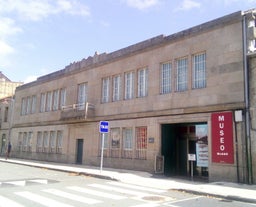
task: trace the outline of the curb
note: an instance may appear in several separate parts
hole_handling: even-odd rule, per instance
[[[171,189],[169,190],[174,190],[182,192],[184,192],[196,195],[210,196],[211,197],[219,198],[232,201],[237,201],[242,202],[255,204],[256,203],[256,199],[242,198],[244,197],[234,196],[230,195],[226,196],[214,193],[207,193],[199,191],[184,189]]]

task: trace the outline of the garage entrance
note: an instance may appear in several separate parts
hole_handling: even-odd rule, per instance
[[[180,124],[161,124],[162,140],[162,145],[161,150],[164,157],[164,174],[168,176],[191,176],[191,161],[188,160],[188,154],[194,154],[197,160],[193,162],[193,175],[197,177],[208,177],[208,135],[207,129],[208,127],[206,123],[184,123]]]

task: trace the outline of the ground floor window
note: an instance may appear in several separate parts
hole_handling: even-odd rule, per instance
[[[134,127],[116,128],[111,128],[109,133],[106,133],[104,139],[104,156],[116,158],[133,159],[146,159],[147,149],[147,127],[142,126],[144,127],[140,127],[132,128]],[[102,138],[102,133],[100,137],[99,148],[99,156],[101,152]]]

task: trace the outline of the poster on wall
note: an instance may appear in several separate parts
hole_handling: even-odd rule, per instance
[[[196,146],[197,166],[200,167],[208,167],[208,128],[207,124],[204,124],[200,125],[196,125],[196,133],[197,141]]]
[[[234,162],[234,156],[233,135],[233,127],[232,112],[221,112],[219,113],[213,113],[211,117],[212,125],[212,162],[219,163],[224,163],[233,164]]]

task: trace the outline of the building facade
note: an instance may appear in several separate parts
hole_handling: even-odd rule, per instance
[[[11,141],[13,145],[13,156],[21,158],[100,166],[101,147],[103,147],[104,167],[111,167],[146,171],[160,173],[171,176],[188,176],[192,175],[215,181],[223,180],[228,181],[252,183],[256,172],[256,139],[254,131],[255,121],[255,83],[251,84],[255,76],[255,29],[255,22],[252,18],[255,14],[255,10],[244,12],[237,12],[168,36],[161,35],[111,53],[97,54],[69,65],[63,69],[39,78],[35,81],[18,87],[15,96]],[[102,119],[109,122],[109,133],[103,134],[99,132],[99,123]]]
[[[0,71],[0,155],[4,155],[6,150],[7,142],[7,140],[10,140],[12,118],[13,111],[13,107],[14,95],[16,87],[17,87],[23,84],[22,82],[14,82],[12,81]]]

